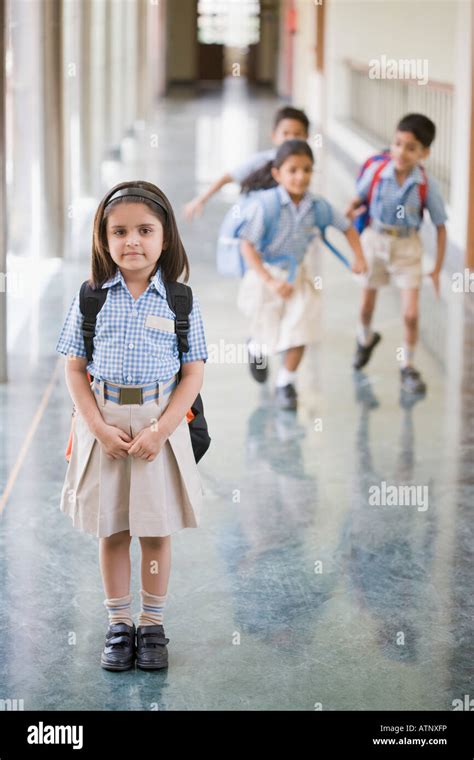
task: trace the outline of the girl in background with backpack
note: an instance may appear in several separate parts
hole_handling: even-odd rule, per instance
[[[318,297],[309,269],[306,253],[309,243],[317,233],[317,229],[324,230],[326,226],[332,225],[344,233],[355,255],[352,271],[356,273],[365,272],[366,266],[357,232],[346,218],[321,197],[317,197],[308,192],[314,161],[312,150],[304,140],[288,140],[278,150],[270,172],[278,187],[253,193],[252,201],[243,210],[243,222],[238,231],[241,254],[248,268],[242,280],[238,297],[238,308],[249,318],[252,340],[248,344],[252,377],[259,382],[265,382],[268,375],[267,355],[283,353],[283,361],[276,380],[276,400],[280,408],[294,411],[297,407],[296,376],[306,346],[317,339]],[[257,177],[252,177],[252,187],[256,186]],[[269,172],[265,166],[261,172]]]
[[[81,312],[79,291],[70,306],[56,349],[66,356],[66,382],[77,412],[70,459],[61,496],[61,510],[71,517],[74,527],[99,537],[99,558],[109,623],[101,664],[107,670],[127,670],[136,664],[145,670],[166,667],[168,659],[163,624],[163,610],[167,594],[171,560],[171,534],[186,527],[198,527],[203,492],[186,416],[201,388],[207,351],[199,304],[195,298],[189,317],[188,351],[180,357],[175,316],[167,300],[167,286],[189,276],[189,265],[169,200],[159,188],[149,182],[124,182],[114,187],[99,204],[94,222],[90,285],[96,289],[107,289],[107,296],[96,318],[91,362],[88,358],[84,340],[90,330]],[[131,615],[130,572],[130,544],[132,536],[138,536],[141,544],[141,610],[136,631]],[[89,384],[87,372],[94,378]]]

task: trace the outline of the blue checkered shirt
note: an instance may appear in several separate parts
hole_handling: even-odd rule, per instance
[[[93,356],[93,360],[87,366],[87,370],[96,378],[114,383],[136,385],[157,382],[165,382],[178,372],[180,366],[177,337],[174,324],[175,315],[168,306],[164,285],[159,268],[144,293],[135,301],[129,291],[118,267],[116,274],[101,286],[109,289],[107,298],[97,317]],[[87,357],[81,330],[83,316],[80,311],[78,291],[70,307],[60,334],[56,349],[60,354]],[[193,307],[189,316],[190,328],[188,335],[189,352],[181,354],[183,363],[201,360],[206,361],[208,356],[202,319],[197,298],[193,293]]]
[[[335,209],[324,199],[307,192],[303,196],[298,205],[294,204],[285,188],[279,185],[277,189],[280,202],[280,212],[277,231],[270,243],[265,247],[265,251],[260,251],[265,231],[265,219],[263,207],[258,199],[259,193],[273,192],[265,190],[254,192],[255,202],[248,205],[244,210],[243,215],[245,220],[239,231],[239,238],[250,241],[262,255],[264,261],[270,261],[274,256],[292,254],[298,263],[302,261],[310,243],[317,233],[315,222],[314,203],[324,203],[330,211],[331,225],[344,232],[350,227],[350,223],[346,217]]]
[[[421,205],[419,188],[419,184],[423,182],[423,175],[418,165],[414,168],[401,187],[396,179],[394,162],[390,161],[380,174],[372,196],[369,212],[370,218],[383,224],[393,226],[405,226],[419,228],[422,221],[420,214]],[[443,225],[447,219],[444,202],[437,182],[432,176],[427,174],[427,192],[425,206],[434,225]],[[380,164],[375,161],[364,173],[356,185],[357,194],[361,199],[366,200],[374,172]]]

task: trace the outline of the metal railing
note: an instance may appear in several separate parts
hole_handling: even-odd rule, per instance
[[[431,80],[421,86],[415,79],[391,79],[385,78],[375,79],[369,78],[369,66],[346,58],[344,62],[349,80],[349,121],[382,147],[390,145],[396,124],[403,115],[413,112],[422,113],[432,119],[436,126],[436,137],[431,147],[430,156],[426,162],[426,169],[439,181],[444,198],[448,202],[450,195],[451,171],[452,121],[454,86],[450,84]]]

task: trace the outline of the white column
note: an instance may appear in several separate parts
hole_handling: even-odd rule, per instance
[[[109,86],[111,91],[110,110],[110,143],[113,148],[119,150],[124,131],[124,95],[125,91],[124,72],[124,37],[123,0],[109,0],[109,10],[108,62]]]
[[[101,181],[100,168],[109,144],[108,117],[110,106],[110,91],[108,86],[107,67],[107,37],[108,33],[107,20],[107,2],[103,0],[89,0],[91,4],[91,35],[90,56],[91,60],[90,69],[90,113],[92,130],[91,141],[91,192],[96,197],[101,197],[103,188]]]
[[[464,251],[466,244],[468,213],[469,179],[469,169],[470,139],[472,76],[472,67],[468,63],[474,54],[472,50],[471,31],[473,9],[471,3],[464,0],[460,0],[455,5],[454,11],[457,15],[455,54],[455,66],[454,79],[455,85],[452,121],[453,127],[453,133],[451,157],[451,183],[450,216],[448,223],[449,235],[460,248]]]
[[[125,0],[125,4],[123,9],[124,19],[124,57],[125,71],[124,84],[125,84],[123,117],[124,117],[124,129],[128,132],[132,129],[137,117],[137,71],[138,55],[137,44],[138,40],[137,23],[138,4],[136,0]]]
[[[92,112],[92,90],[96,88],[98,84],[93,78],[92,59],[92,37],[93,31],[92,0],[81,0],[80,9],[80,21],[79,32],[80,36],[79,49],[80,56],[79,69],[79,117],[81,152],[82,157],[80,171],[80,187],[82,196],[91,196],[93,185],[93,142],[95,138],[95,125]]]
[[[70,253],[80,219],[80,200],[83,182],[82,180],[83,144],[81,140],[81,115],[80,110],[82,70],[81,65],[80,33],[81,13],[79,0],[64,0],[62,8],[62,35],[63,39],[62,54],[62,103],[64,130],[63,152],[64,158],[64,197],[66,209],[67,231],[67,249]]]
[[[5,69],[7,32],[7,16],[6,5],[4,1],[0,5],[0,53],[1,57],[0,76],[0,273],[2,286],[0,290],[0,382],[4,384],[7,380],[7,310],[6,262],[7,244],[6,173],[6,115],[5,111],[6,95],[6,73]]]
[[[149,87],[150,79],[147,54],[148,54],[148,26],[151,20],[153,7],[148,0],[137,0],[137,28],[136,33],[137,55],[136,81],[137,101],[137,119],[142,120],[146,119],[149,108]]]

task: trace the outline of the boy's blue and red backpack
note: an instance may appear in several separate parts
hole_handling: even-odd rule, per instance
[[[369,157],[360,168],[357,178],[357,182],[361,179],[369,167],[377,163],[367,194],[367,200],[363,205],[367,206],[364,212],[354,219],[353,224],[360,234],[370,223],[370,213],[369,215],[371,201],[376,187],[380,181],[380,175],[391,159],[389,148],[380,153]],[[419,184],[420,206],[420,212],[422,218],[426,202],[428,186],[428,182],[425,170],[420,164],[419,166],[423,175],[424,179],[423,183]]]
[[[239,232],[246,221],[245,211],[249,205],[257,200],[262,204],[264,219],[264,235],[260,245],[260,251],[264,252],[277,233],[281,207],[279,196],[276,187],[266,190],[254,191],[241,199],[239,204],[232,207],[225,216],[219,231],[217,246],[217,270],[221,275],[236,277],[242,277],[246,270],[246,265],[241,253],[241,246],[242,240],[239,236]],[[325,233],[326,227],[332,223],[332,214],[330,205],[323,198],[314,198],[314,226],[319,228],[323,242],[345,265],[350,268],[350,264],[344,255],[337,250],[327,239]],[[290,254],[272,257],[272,263],[289,265],[289,283],[293,280],[295,275],[297,264],[296,258]]]

